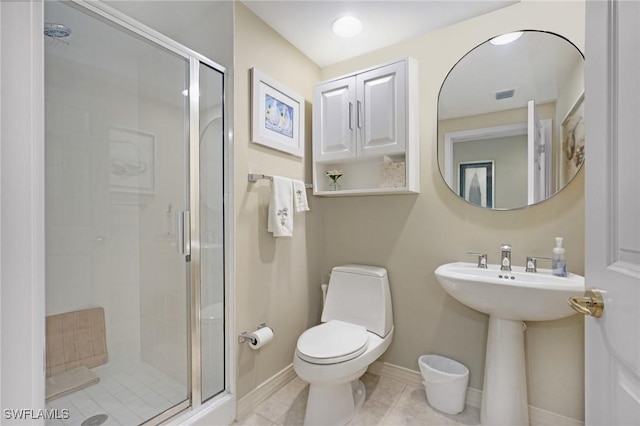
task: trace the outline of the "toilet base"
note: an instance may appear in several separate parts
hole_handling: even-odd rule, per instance
[[[354,418],[363,404],[365,399],[366,393],[364,385],[362,381],[356,380],[339,385],[321,386],[310,384],[309,392],[304,422],[304,426],[311,426],[344,425]]]

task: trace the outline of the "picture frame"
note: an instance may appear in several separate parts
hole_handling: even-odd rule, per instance
[[[112,127],[109,131],[109,183],[112,191],[122,192],[151,194],[155,192],[155,135],[132,130]]]
[[[561,159],[561,179],[564,186],[577,172],[584,161],[585,147],[584,99],[584,92],[578,98],[564,119],[561,124],[561,138],[562,144]]]
[[[274,80],[256,68],[251,68],[252,86],[251,101],[251,141],[255,143],[299,157],[304,157],[304,147],[305,143],[304,132],[305,101],[303,97],[280,83]]]
[[[493,160],[487,161],[461,162],[458,166],[459,195],[468,202],[482,207],[493,208],[495,201],[495,165]]]

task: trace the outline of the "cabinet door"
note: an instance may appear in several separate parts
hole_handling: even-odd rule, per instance
[[[360,156],[404,153],[406,142],[406,63],[402,61],[360,74],[356,76],[357,94],[356,110],[358,131],[358,152]]]
[[[313,128],[314,161],[330,161],[356,157],[355,130],[356,123],[355,110],[355,77],[349,77],[316,86],[314,91]]]

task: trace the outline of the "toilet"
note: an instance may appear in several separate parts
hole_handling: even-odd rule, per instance
[[[390,288],[386,269],[380,267],[350,264],[333,268],[321,318],[322,323],[303,332],[298,340],[294,358],[294,370],[300,378],[310,384],[304,424],[325,426],[346,424],[356,415],[365,398],[364,384],[359,379],[366,371],[369,365],[381,356],[390,345],[394,331]]]

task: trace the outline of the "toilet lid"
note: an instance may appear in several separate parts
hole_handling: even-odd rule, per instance
[[[365,352],[368,346],[369,339],[366,327],[337,320],[332,320],[328,322],[311,328],[304,332],[299,338],[297,344],[297,353],[300,358],[311,363],[320,364],[332,364],[347,361],[356,357]]]

